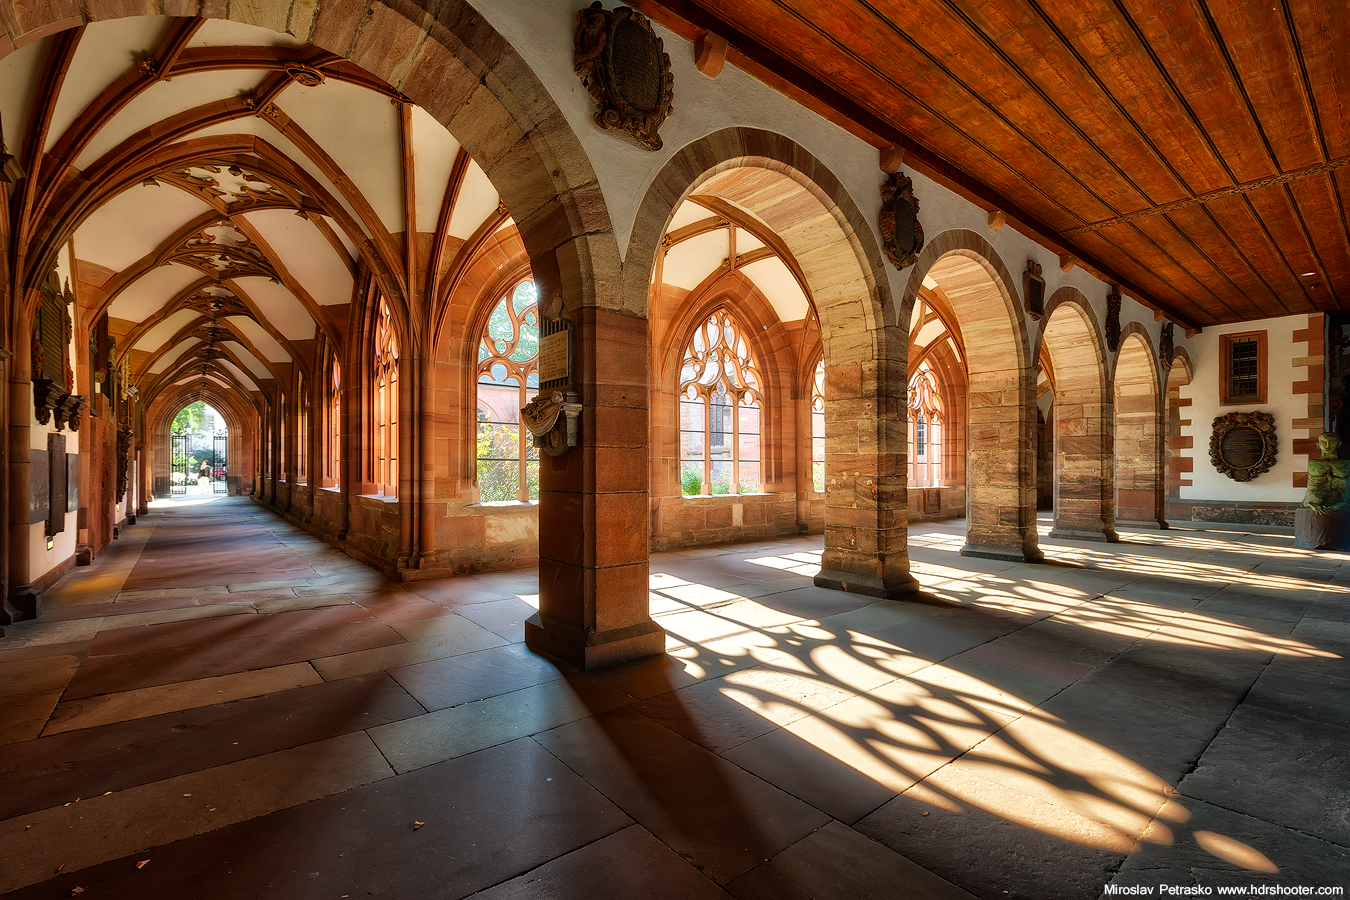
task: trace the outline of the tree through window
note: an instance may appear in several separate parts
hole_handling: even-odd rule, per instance
[[[812,490],[823,493],[825,487],[825,474],[824,467],[825,439],[824,385],[825,371],[822,357],[816,368],[811,385],[811,395],[812,451],[811,462]]]
[[[681,480],[683,495],[756,493],[760,490],[760,440],[761,380],[748,344],[728,311],[718,310],[697,328],[686,348],[680,375]]]
[[[480,502],[537,501],[539,494],[539,473],[538,452],[520,421],[520,409],[527,404],[527,393],[538,391],[537,357],[540,335],[535,285],[527,279],[494,306],[479,345],[477,393],[477,476]]]

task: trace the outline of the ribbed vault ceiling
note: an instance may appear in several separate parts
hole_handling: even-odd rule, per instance
[[[54,264],[89,287],[110,315],[110,328],[146,399],[172,385],[201,379],[259,400],[311,365],[314,341],[321,337],[340,349],[346,336],[355,286],[366,271],[390,294],[412,296],[420,267],[439,266],[475,236],[508,224],[493,186],[445,128],[383,83],[344,60],[280,34],[227,21],[159,17],[116,19],[47,37],[0,59],[0,107],[7,146],[23,149],[30,173],[20,276],[32,284]]]

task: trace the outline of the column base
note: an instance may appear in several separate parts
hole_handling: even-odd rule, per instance
[[[1025,562],[1036,563],[1044,561],[1044,554],[1039,549],[1029,552],[1022,550],[1012,550],[1007,548],[972,545],[967,544],[960,551],[961,556],[1019,563]]]
[[[630,661],[663,654],[665,650],[665,631],[651,620],[636,625],[604,632],[588,632],[543,616],[537,612],[526,620],[524,628],[526,646],[533,652],[565,662],[585,671],[606,668]]]
[[[22,585],[12,589],[4,605],[4,609],[9,615],[12,622],[17,622],[35,619],[37,615],[37,609],[40,593],[30,585]]]
[[[1114,530],[1096,531],[1079,530],[1054,527],[1048,534],[1049,538],[1087,542],[1118,542],[1119,538]]]
[[[836,570],[823,570],[814,577],[814,584],[819,587],[883,599],[894,599],[921,591],[921,586],[917,580],[907,574],[899,577],[883,578]]]
[[[1116,525],[1125,528],[1139,530],[1168,530],[1170,527],[1166,522],[1152,519],[1148,520],[1132,520],[1117,518]]]

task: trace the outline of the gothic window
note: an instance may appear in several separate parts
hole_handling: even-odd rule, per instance
[[[537,358],[540,334],[536,292],[533,281],[522,282],[493,308],[479,343],[477,377],[477,478],[480,502],[537,501],[539,494],[539,468],[538,453],[520,419],[520,410],[528,401],[528,394],[538,391]]]
[[[296,477],[297,483],[303,484],[307,482],[307,466],[309,453],[308,438],[310,402],[309,395],[303,374],[298,374],[298,407],[296,449],[297,473]]]
[[[926,487],[940,485],[942,476],[941,448],[943,411],[942,399],[933,375],[926,363],[921,363],[918,371],[910,381],[908,393],[909,445],[908,480],[911,487]]]
[[[686,348],[680,374],[681,483],[683,495],[707,495],[754,493],[760,491],[760,448],[761,380],[748,343],[730,313],[719,309],[696,329]]]
[[[811,465],[812,490],[823,493],[825,486],[824,458],[825,450],[825,439],[824,384],[825,371],[822,358],[816,368],[811,385],[811,414],[812,432]]]
[[[331,368],[325,414],[324,457],[324,475],[323,486],[332,487],[339,485],[340,437],[340,407],[341,373],[340,365],[336,358],[330,358]]]
[[[374,362],[374,470],[372,480],[376,493],[388,496],[396,496],[398,488],[399,406],[399,349],[387,301],[381,298],[375,331]]]

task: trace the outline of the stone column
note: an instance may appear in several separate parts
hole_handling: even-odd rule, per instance
[[[647,319],[615,311],[589,307],[574,311],[577,389],[583,406],[580,445],[557,457],[542,455],[539,513],[539,611],[525,622],[526,644],[532,649],[589,670],[660,653],[664,650],[664,631],[652,621],[648,613],[649,471]]]
[[[897,326],[885,327],[880,334],[870,334],[861,319],[861,304],[839,304],[826,309],[824,336],[826,342],[825,407],[826,420],[825,489],[826,494],[825,545],[820,573],[814,578],[817,586],[883,598],[902,597],[920,587],[909,571],[907,551],[907,336]],[[863,363],[849,361],[861,355],[874,357]]]
[[[1078,391],[1074,397],[1057,391],[1055,406],[1058,463],[1056,480],[1057,512],[1050,537],[1088,541],[1117,541],[1114,525],[1114,458],[1111,437],[1112,407],[1096,389]]]
[[[972,375],[970,395],[967,481],[969,488],[967,537],[961,555],[973,557],[1035,562],[1044,558],[1037,545],[1034,471],[1036,447],[1035,373],[1014,368]]]

